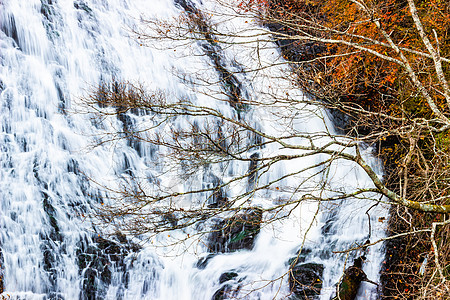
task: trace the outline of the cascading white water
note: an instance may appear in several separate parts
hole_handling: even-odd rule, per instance
[[[228,104],[201,93],[195,94],[174,73],[200,72],[219,78],[207,56],[189,56],[202,51],[198,45],[177,48],[178,52],[142,47],[129,35],[129,29],[139,26],[141,16],[167,19],[179,14],[182,8],[169,0],[26,0],[0,0],[0,118],[1,122],[0,215],[0,266],[5,298],[16,299],[209,299],[226,284],[219,282],[220,275],[234,271],[233,280],[225,283],[240,290],[237,296],[249,299],[281,299],[290,296],[288,279],[289,259],[295,256],[317,208],[317,203],[306,203],[297,208],[290,217],[263,227],[252,249],[216,255],[208,261],[206,267],[198,267],[196,262],[208,252],[203,243],[193,241],[167,247],[171,240],[185,237],[186,231],[180,230],[155,238],[138,251],[125,251],[108,256],[97,253],[99,248],[106,251],[113,246],[102,239],[102,235],[87,217],[93,213],[93,207],[109,201],[107,192],[98,186],[114,187],[131,172],[144,178],[157,178],[162,185],[184,190],[191,186],[202,186],[202,174],[186,183],[182,179],[160,174],[159,155],[162,150],[148,144],[139,145],[139,151],[122,140],[90,148],[105,131],[121,130],[122,122],[113,117],[102,123],[88,114],[76,114],[77,106],[74,100],[90,88],[113,79],[145,82],[149,87],[170,91],[173,96],[188,97],[196,103],[213,107],[230,116],[237,115]],[[373,204],[363,200],[350,199],[338,206],[329,203],[319,214],[307,236],[304,247],[311,250],[306,260],[324,265],[324,280],[321,299],[329,299],[344,269],[345,255],[332,254],[332,250],[343,250],[366,239],[369,233],[366,211]],[[286,113],[287,107],[254,108],[244,117],[267,134],[278,133],[291,126],[274,116]],[[267,73],[239,75],[243,90],[252,98],[264,100],[264,95],[258,92],[269,88],[286,90],[294,97],[302,97],[301,93],[282,81],[269,83]],[[292,121],[295,129],[301,132],[318,132],[333,129],[324,112],[317,108],[303,107],[302,115]],[[252,60],[250,50],[237,46],[223,50],[224,61],[237,62],[245,69],[263,62],[281,60],[275,50],[261,50],[259,60]],[[367,185],[367,178],[354,165],[341,163],[330,168],[334,189],[349,185]],[[383,254],[379,244],[371,248],[364,269],[370,279],[377,281]],[[260,179],[267,181],[312,163],[309,159],[280,164]],[[251,204],[264,207],[286,195],[268,191],[255,194]],[[383,236],[383,226],[376,220],[387,212],[378,207],[371,211],[372,241]],[[228,178],[246,173],[249,165],[240,161],[229,164]],[[374,299],[377,293],[372,285],[364,283],[358,299]],[[285,152],[275,147],[266,147],[258,155]],[[234,28],[253,22],[241,19],[231,21]],[[236,195],[245,190],[246,186],[238,185],[228,192]],[[293,186],[298,177],[284,180],[280,185]],[[145,116],[134,116],[136,123],[145,122]],[[283,72],[282,67],[273,71],[272,77]],[[188,206],[205,200],[197,197]],[[209,87],[220,92],[220,85]],[[320,113],[324,118],[311,116]],[[374,169],[378,162],[373,159]]]

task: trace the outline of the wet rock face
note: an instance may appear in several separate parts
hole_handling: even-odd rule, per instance
[[[76,9],[82,10],[88,13],[91,13],[92,11],[91,7],[90,9],[89,6],[83,1],[74,1],[74,3],[73,4]]]
[[[201,35],[199,42],[205,54],[211,61],[219,76],[223,91],[229,97],[229,103],[239,114],[247,110],[248,106],[241,100],[248,96],[243,88],[242,83],[235,74],[238,73],[242,73],[242,66],[237,65],[235,61],[232,62],[234,68],[230,69],[223,50],[219,43],[217,43],[218,38],[214,36],[214,32],[211,27],[207,19],[199,9],[195,5],[191,0],[175,0],[176,5],[184,9],[188,14],[191,19],[190,22],[198,28],[194,29]]]
[[[233,279],[238,276],[238,274],[234,272],[226,272],[221,275],[219,279],[219,283],[223,283]]]
[[[209,261],[216,255],[214,254],[208,254],[208,255],[204,257],[199,259],[196,265],[197,268],[202,270],[206,268]]]
[[[124,235],[117,235],[114,240],[104,239],[106,238],[98,237],[94,240],[95,244],[91,244],[86,240],[81,243],[77,252],[79,270],[83,277],[82,282],[80,299],[102,299],[106,291],[106,287],[111,283],[111,268],[122,270],[126,278],[126,267],[124,259],[130,252],[135,252],[139,250],[139,246],[128,241]]]
[[[236,215],[230,218],[220,221],[215,225],[209,238],[209,245],[210,252],[217,253],[231,252],[243,249],[252,249],[254,244],[255,239],[260,230],[260,226],[262,218],[262,210],[258,208],[252,208],[246,210],[242,213]]]
[[[296,256],[291,258],[288,262],[291,266],[306,262],[308,256],[311,254],[312,250],[308,248],[304,248],[300,250],[302,251],[298,251]]]
[[[250,161],[248,173],[248,187],[252,189],[253,187],[254,189],[256,179],[257,177],[257,173],[259,154],[257,153],[255,153],[250,156]]]
[[[2,251],[0,247],[0,294],[4,292],[4,276],[3,269],[4,261]]]
[[[262,211],[259,209],[250,209],[245,212],[237,215],[225,220],[220,221],[213,230],[210,240],[210,249],[214,252],[231,252],[243,249],[253,249],[254,241],[260,229],[260,225],[262,217]]]
[[[223,300],[228,299],[231,297],[237,296],[238,290],[239,292],[239,286],[237,289],[233,289],[232,282],[236,283],[236,277],[238,277],[237,273],[231,271],[231,272],[222,273],[219,279],[219,283],[223,284],[221,283],[230,282],[228,283],[223,285],[220,289],[215,292],[212,298],[212,300]]]
[[[224,207],[229,205],[227,195],[223,188],[221,187],[224,183],[220,178],[215,175],[211,173],[205,173],[203,177],[203,182],[207,184],[206,188],[209,188],[214,187],[214,190],[211,197],[210,197],[208,205],[209,208],[217,208]],[[223,146],[224,149],[227,146]]]
[[[224,286],[215,292],[212,298],[212,300],[223,300],[233,298],[238,292],[238,290],[233,290],[232,286],[227,284],[224,285]]]
[[[371,283],[376,285],[376,283],[368,279],[366,275],[362,269],[362,264],[366,257],[362,256],[363,257],[356,258],[352,266],[345,270],[344,275],[337,289],[336,296],[331,300],[355,300],[357,293],[362,281],[366,281]]]
[[[289,273],[289,284],[291,292],[299,298],[297,299],[315,299],[320,293],[322,286],[322,280],[324,267],[322,264],[312,263],[303,263],[293,266]]]
[[[361,281],[367,280],[366,274],[360,269],[353,266],[346,270],[343,278],[338,288],[337,293],[340,297],[336,296],[333,300],[355,300]]]

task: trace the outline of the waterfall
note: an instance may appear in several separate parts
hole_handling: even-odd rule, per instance
[[[80,113],[78,99],[101,82],[126,80],[145,83],[149,88],[169,91],[172,98],[187,98],[199,105],[211,107],[232,118],[241,118],[267,134],[278,134],[292,127],[299,132],[334,132],[333,125],[325,110],[300,103],[292,107],[282,105],[251,107],[241,116],[226,100],[217,67],[200,42],[172,48],[163,40],[160,45],[141,45],[130,32],[139,27],[143,18],[170,20],[186,9],[186,2],[165,0],[0,0],[0,97],[1,147],[0,188],[0,288],[2,299],[225,299],[219,291],[229,291],[230,296],[246,299],[283,299],[291,297],[288,271],[292,258],[300,255],[303,260],[323,267],[321,299],[330,299],[345,268],[355,255],[335,254],[333,250],[344,250],[364,241],[371,235],[371,242],[384,237],[384,225],[380,220],[387,218],[387,209],[379,205],[366,214],[373,203],[364,199],[348,199],[342,202],[320,204],[309,202],[299,205],[290,215],[261,228],[251,248],[211,255],[207,245],[208,235],[184,240],[188,233],[195,235],[201,226],[145,237],[107,236],[93,217],[95,208],[113,201],[108,188],[118,188],[130,175],[148,179],[149,186],[155,185],[181,191],[246,174],[250,164],[237,161],[215,167],[224,170],[202,170],[186,179],[165,169],[164,149],[151,144],[117,139],[92,147],[102,141],[106,132],[119,134],[125,123],[138,127],[150,124],[149,116],[129,113],[121,119],[114,116],[101,121],[92,113]],[[250,73],[237,72],[234,78],[242,97],[267,102],[263,91],[288,92],[290,98],[305,97],[283,77],[289,67],[282,66]],[[253,44],[208,49],[220,56],[220,65],[228,72],[251,69],[262,63],[282,61],[276,47],[267,43],[255,57]],[[320,155],[277,164],[257,182],[251,178],[229,188],[226,192],[231,196],[246,192],[254,185],[264,183],[325,159]],[[349,185],[369,186],[369,179],[353,164],[340,162],[330,167],[331,188],[337,190]],[[265,208],[297,193],[287,189],[260,191],[246,199],[254,207]],[[380,243],[370,248],[363,270],[371,280],[378,281],[383,254]],[[249,26],[258,30],[258,25],[250,19],[221,20],[218,13],[218,26],[237,28]],[[200,73],[215,84],[205,87],[192,85],[179,74]],[[357,299],[376,299],[376,286],[363,282]],[[269,146],[246,155],[256,157],[278,153],[294,153],[276,146]],[[297,181],[316,173],[316,167],[302,175],[284,179],[279,186],[295,186]],[[184,206],[203,206],[206,195],[196,195]],[[371,149],[367,148],[365,153],[374,169],[382,174],[380,162],[370,157]],[[198,9],[220,9],[207,1],[195,4]],[[185,126],[189,120],[187,116],[172,126]],[[171,245],[176,239],[185,241]],[[295,143],[305,143],[297,137]],[[315,180],[308,188],[315,188]],[[270,218],[270,212],[262,217]]]

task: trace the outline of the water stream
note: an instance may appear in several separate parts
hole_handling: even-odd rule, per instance
[[[254,44],[211,48],[200,42],[172,48],[164,40],[157,45],[141,45],[129,31],[140,26],[142,18],[171,19],[186,10],[182,2],[166,0],[0,0],[0,192],[0,290],[4,299],[219,299],[218,290],[227,291],[230,299],[286,299],[292,296],[289,285],[289,265],[303,245],[303,261],[323,265],[321,299],[330,299],[345,267],[358,255],[334,254],[333,250],[343,250],[369,239],[368,211],[373,203],[364,199],[350,199],[337,203],[316,203],[303,203],[284,218],[262,227],[251,249],[216,254],[204,260],[210,252],[207,235],[196,237],[174,245],[168,245],[198,231],[198,227],[172,231],[152,237],[138,247],[141,237],[107,236],[92,217],[95,207],[113,201],[105,188],[118,188],[130,175],[148,179],[149,184],[177,191],[228,180],[247,173],[249,162],[234,161],[203,169],[188,178],[179,176],[180,170],[166,170],[168,164],[164,159],[165,149],[151,144],[119,139],[94,147],[106,133],[121,132],[125,122],[137,127],[151,123],[150,116],[129,113],[126,118],[110,117],[100,121],[94,113],[80,113],[78,99],[101,82],[126,80],[144,83],[148,88],[168,91],[173,98],[187,98],[195,104],[211,107],[232,118],[241,118],[267,134],[278,134],[293,130],[304,133],[334,132],[332,121],[322,109],[301,104],[290,106],[282,104],[249,108],[245,113],[238,113],[230,103],[217,65],[231,73],[283,60],[275,46],[266,44],[256,58]],[[236,73],[234,80],[241,97],[267,103],[267,91],[288,93],[291,98],[300,99],[304,96],[284,77],[288,65],[256,72]],[[231,197],[322,160],[324,156],[318,156],[278,163],[256,182],[245,180],[229,187],[226,193]],[[245,199],[245,206],[268,208],[288,197],[297,196],[302,192],[288,189],[317,171],[314,167],[303,174],[279,181],[280,190],[260,191]],[[330,189],[338,190],[349,187],[369,185],[367,177],[351,163],[338,162],[329,168]],[[381,243],[370,248],[364,270],[371,280],[377,281],[383,256]],[[384,236],[384,224],[378,221],[388,215],[380,205],[370,210],[372,242]],[[222,30],[259,27],[253,19],[221,19],[220,13],[214,17]],[[200,74],[215,84],[206,87],[192,85],[181,78],[180,74]],[[245,154],[263,157],[278,153],[296,153],[273,145]],[[376,286],[363,282],[357,299],[376,299]],[[189,197],[186,207],[201,207],[208,196],[201,194]],[[195,3],[196,9],[221,10],[207,1]],[[187,117],[178,119],[172,126],[185,126],[191,120]],[[369,162],[382,175],[381,163],[373,158]],[[321,182],[313,179],[305,188],[314,189]],[[293,143],[305,143],[299,137]],[[264,213],[263,220],[272,216]]]

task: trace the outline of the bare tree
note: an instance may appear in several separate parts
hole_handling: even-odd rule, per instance
[[[448,293],[445,262],[441,262],[439,254],[448,251],[442,242],[439,246],[436,237],[447,224],[450,207],[448,200],[448,136],[450,128],[450,90],[448,80],[449,58],[442,55],[443,41],[436,28],[425,28],[422,19],[423,13],[412,0],[403,3],[408,22],[402,24],[417,43],[411,44],[404,43],[405,36],[395,31],[396,27],[383,15],[389,10],[388,1],[382,3],[360,0],[338,1],[328,6],[318,1],[290,1],[295,7],[287,6],[281,1],[248,1],[228,2],[219,0],[214,4],[222,7],[222,11],[201,11],[188,1],[177,1],[184,11],[179,18],[167,21],[147,20],[134,32],[139,43],[149,46],[179,49],[192,43],[198,43],[202,52],[192,54],[208,56],[218,76],[210,77],[199,74],[176,74],[198,92],[207,93],[218,101],[233,108],[234,114],[230,115],[219,108],[197,104],[188,98],[175,98],[166,91],[151,91],[136,83],[105,83],[82,100],[84,104],[103,118],[118,117],[126,124],[125,116],[132,114],[148,115],[148,123],[134,127],[124,126],[117,134],[108,134],[99,143],[125,138],[132,142],[153,144],[164,148],[165,169],[188,177],[198,175],[198,169],[211,170],[208,186],[194,186],[189,190],[176,191],[160,184],[160,189],[150,188],[143,180],[130,176],[128,184],[116,193],[117,203],[100,208],[100,217],[132,234],[158,232],[191,226],[219,215],[240,216],[241,211],[253,208],[251,199],[260,193],[277,191],[282,197],[263,210],[269,217],[264,220],[269,222],[286,216],[303,202],[314,201],[321,203],[355,199],[387,203],[399,208],[440,215],[434,221],[417,230],[412,225],[407,234],[427,233],[433,248],[435,272],[428,277],[431,282],[438,275],[440,292]],[[378,109],[343,96],[347,92],[357,90],[351,69],[340,78],[333,77],[348,59],[356,57],[376,60],[387,66],[395,66],[402,91],[393,91],[392,85],[384,84],[379,91],[379,99],[386,95],[387,104]],[[299,94],[272,89],[268,83],[265,87],[264,100],[247,97],[240,77],[257,76],[285,64],[283,76],[291,87],[298,86],[311,95],[303,97]],[[370,179],[371,185],[340,189],[332,184],[333,170],[341,162],[351,162]],[[248,48],[258,60],[250,69],[231,65],[220,53],[224,49],[238,45]],[[265,113],[270,110],[271,118],[284,125],[282,133],[264,131],[248,116],[258,109]],[[268,176],[276,164],[305,158],[317,161],[278,177]],[[395,161],[384,180],[368,159],[373,149],[386,158]],[[319,130],[310,133],[294,125],[301,110],[323,122]],[[329,128],[325,116],[327,110],[336,111],[347,120],[345,131],[335,131]],[[228,177],[215,175],[232,161],[239,161],[248,168],[245,173]],[[198,194],[206,200],[199,206],[188,209],[180,203]],[[264,61],[263,53],[275,52],[274,43],[279,45],[284,60]],[[224,20],[236,18],[256,25],[237,28],[226,28]],[[416,100],[422,103],[423,111],[412,113],[408,105]],[[231,186],[244,186],[239,193],[227,193]],[[396,140],[396,149],[389,148],[385,140]],[[283,185],[289,177],[298,180],[295,185]],[[182,126],[174,126],[180,117],[188,117]],[[352,18],[336,17],[349,12],[355,13]],[[367,85],[382,84],[378,77]],[[270,82],[282,79],[265,75]],[[219,83],[221,90],[207,89]],[[263,222],[259,216],[248,223]],[[282,151],[260,151],[263,149],[277,149]]]

